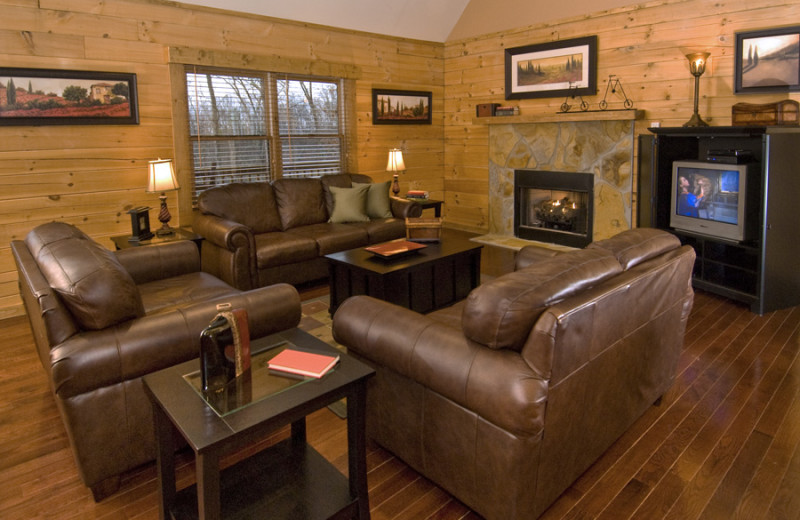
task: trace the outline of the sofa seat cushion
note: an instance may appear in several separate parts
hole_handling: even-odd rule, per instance
[[[219,297],[230,295],[240,294],[240,292],[221,280],[205,272],[194,272],[160,280],[148,282],[138,286],[145,311],[149,315],[173,310],[195,302],[209,301]]]
[[[548,306],[587,289],[602,281],[622,272],[622,268],[613,254],[606,250],[596,248],[566,252],[515,272],[509,273],[476,288],[468,296],[462,315],[462,327],[465,335],[472,340],[491,348],[498,349],[507,348],[520,351],[534,323]]]
[[[291,230],[287,234],[300,236],[315,240],[319,256],[323,256],[328,254],[364,246],[369,244],[368,232],[357,225],[351,224],[326,223],[299,227]]]
[[[322,186],[320,179],[300,178],[283,178],[275,180],[272,184],[282,225],[284,231],[300,226],[326,222],[328,218]]]
[[[406,231],[405,221],[397,218],[385,218],[383,219],[373,219],[367,222],[352,223],[349,225],[364,229],[368,235],[369,243],[374,244],[393,240],[401,237],[405,237]]]
[[[37,227],[27,235],[25,241],[49,284],[59,295],[82,330],[99,330],[144,315],[144,308],[135,282],[110,250],[103,247],[69,224],[58,222],[54,222]]]
[[[282,232],[274,232],[255,235],[256,260],[258,269],[262,269],[310,260],[318,256],[316,240],[297,234]]]

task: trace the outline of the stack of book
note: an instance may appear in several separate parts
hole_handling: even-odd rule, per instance
[[[406,195],[407,198],[412,199],[427,199],[429,195],[427,191],[419,190],[409,190]]]
[[[500,106],[495,109],[494,116],[512,116],[520,114],[518,106]]]
[[[338,363],[340,356],[315,353],[291,348],[287,348],[275,356],[267,363],[270,370],[296,375],[316,378],[320,378],[324,375]]]

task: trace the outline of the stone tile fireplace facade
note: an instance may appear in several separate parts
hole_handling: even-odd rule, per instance
[[[515,236],[514,223],[514,182],[515,170],[538,170],[556,172],[590,173],[594,175],[592,234],[594,240],[608,238],[632,226],[632,190],[634,122],[630,120],[580,121],[492,124],[489,129],[489,234]]]

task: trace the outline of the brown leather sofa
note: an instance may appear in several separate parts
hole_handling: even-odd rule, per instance
[[[653,229],[634,229],[578,250],[557,254],[537,248],[523,249],[518,256],[518,269],[475,288],[465,301],[425,316],[366,296],[351,297],[340,306],[333,319],[334,339],[378,370],[368,390],[367,434],[485,518],[507,520],[536,518],[672,386],[693,294],[690,283],[695,253],[668,233]]]
[[[335,206],[332,188],[352,188],[354,183],[371,184],[371,177],[359,174],[326,175],[319,179],[291,178],[279,179],[269,183],[235,183],[203,191],[198,198],[198,211],[193,220],[193,230],[205,238],[202,250],[202,269],[243,290],[283,282],[298,284],[327,277],[328,267],[324,256],[331,253],[400,238],[405,236],[405,218],[421,216],[422,207],[406,199],[389,198],[390,213],[372,213],[366,221],[330,222]],[[376,187],[383,187],[388,198],[388,183],[378,183]]]
[[[300,298],[294,287],[284,284],[243,292],[200,270],[198,247],[189,240],[111,252],[73,226],[58,221],[35,227],[23,240],[10,243],[18,270],[20,290],[34,336],[39,358],[47,373],[69,439],[81,478],[99,500],[118,489],[120,474],[155,458],[154,428],[151,405],[144,390],[141,376],[199,356],[200,334],[217,313],[217,305],[225,302],[247,310],[251,337],[257,338],[298,325],[300,317]]]

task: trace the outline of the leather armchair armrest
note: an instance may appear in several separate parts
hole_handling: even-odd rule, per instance
[[[205,240],[221,248],[231,251],[235,251],[241,248],[247,248],[254,249],[254,239],[252,230],[246,226],[214,215],[207,214],[195,214],[192,226],[194,232],[204,237]]]
[[[423,208],[412,201],[395,197],[390,197],[391,210],[394,217],[400,219],[421,217]]]
[[[537,377],[520,355],[512,350],[493,350],[469,341],[459,329],[452,328],[410,310],[366,296],[356,296],[346,300],[337,310],[333,322],[333,338],[359,356],[380,367],[384,367],[408,378],[476,413],[504,429],[520,434],[538,434],[542,429],[547,390],[547,382]]]
[[[133,278],[137,285],[144,283],[199,271],[200,267],[200,257],[197,247],[194,242],[188,240],[156,244],[146,247],[136,247],[115,251],[116,257]]]
[[[561,252],[537,246],[525,246],[518,251],[515,258],[515,270],[519,270],[559,254]]]
[[[277,284],[230,296],[195,304],[169,312],[147,316],[98,331],[83,331],[51,349],[50,367],[53,386],[57,394],[64,399],[107,386],[130,380],[199,356],[200,334],[217,313],[217,304],[230,302],[234,308],[246,308],[251,338],[258,338],[294,327],[300,322],[300,298],[295,288],[287,284]]]

